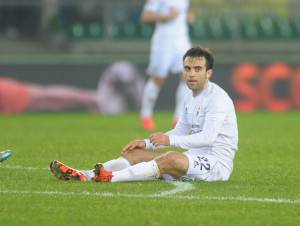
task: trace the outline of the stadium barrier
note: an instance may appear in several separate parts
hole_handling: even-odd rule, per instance
[[[216,65],[212,79],[215,82],[225,89],[233,99],[238,111],[249,112],[264,110],[275,112],[283,112],[293,110],[300,109],[300,65],[276,62],[269,64],[262,64],[248,62],[237,64],[222,64]],[[18,64],[16,65],[0,65],[2,76],[6,76],[25,82],[37,83],[43,85],[54,84],[69,85],[81,88],[87,88],[96,91],[98,82],[101,77],[104,70],[108,65],[106,64],[82,64],[78,65],[70,64],[50,64],[34,65]],[[175,76],[170,76],[162,90],[157,105],[157,110],[172,110],[175,103],[175,99],[174,95],[179,78]],[[147,80],[145,73],[146,65],[135,65],[140,72],[140,76]],[[132,98],[128,97],[124,98],[129,107],[133,105]],[[120,87],[120,83],[117,82],[116,87]],[[134,111],[139,110],[134,107]]]
[[[11,35],[10,33],[16,33],[30,37],[50,36],[57,33],[63,33],[72,40],[109,39],[138,39],[149,38],[152,32],[152,28],[146,25],[140,23],[140,16],[145,1],[114,0],[110,1],[94,0],[85,1],[75,0],[72,1],[68,0],[52,1],[46,0],[16,0],[12,1],[0,0],[0,37],[2,32]],[[276,1],[240,1],[228,0],[226,1],[196,1],[192,2],[192,10],[196,16],[196,21],[191,26],[191,37],[196,40],[296,40],[300,39],[300,18],[297,12],[299,11],[299,3],[295,4],[292,0],[282,2],[279,6]]]

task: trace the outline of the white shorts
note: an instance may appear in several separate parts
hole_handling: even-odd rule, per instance
[[[192,153],[187,151],[187,152],[182,153],[184,154],[188,157],[189,163],[189,167],[187,172],[185,176],[182,177],[183,180],[193,180],[214,181],[226,181],[229,179],[231,172],[215,157],[211,155],[203,154],[198,154]]]
[[[156,41],[155,38],[152,41],[150,53],[150,62],[147,69],[147,74],[151,76],[154,75],[162,78],[166,78],[170,73],[177,74],[183,72],[183,65],[182,60],[183,56],[186,52],[191,46],[188,40],[178,43],[178,41],[172,40]]]

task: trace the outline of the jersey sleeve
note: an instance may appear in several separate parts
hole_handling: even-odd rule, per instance
[[[171,136],[181,136],[187,134],[189,130],[189,126],[188,125],[183,119],[179,119],[179,120],[176,125],[175,128],[165,133],[165,134],[169,136],[169,140]],[[166,146],[160,146],[156,147],[151,143],[149,139],[144,139],[145,145],[146,145],[145,148],[148,149],[160,149],[168,147]]]
[[[185,110],[185,108],[183,108],[178,121],[174,129],[167,131],[169,132],[164,133],[169,136],[169,138],[170,140],[170,136],[181,136],[187,134],[188,134],[189,130],[190,130],[190,126],[188,125],[187,118]],[[168,147],[166,146],[160,146],[156,147],[151,143],[149,139],[144,139],[144,140],[146,147],[144,148],[149,149],[160,149]],[[186,105],[186,101],[188,98],[186,97],[184,101],[184,106]]]
[[[170,141],[170,145],[180,148],[187,149],[195,149],[203,147],[211,146],[213,144],[221,130],[223,124],[227,115],[227,108],[226,103],[228,102],[221,97],[213,99],[207,107],[206,114],[204,121],[203,130],[200,132],[194,134],[181,136],[179,135],[170,135],[169,137]]]
[[[161,149],[169,147],[170,146],[161,146],[163,145],[159,146],[155,146],[151,143],[149,139],[144,139],[145,145],[145,149],[149,150],[150,149],[154,150],[157,149]]]

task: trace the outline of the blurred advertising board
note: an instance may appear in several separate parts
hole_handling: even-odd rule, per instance
[[[234,101],[237,110],[243,112],[253,112],[261,110],[276,112],[283,112],[293,110],[300,109],[300,65],[277,62],[266,64],[261,64],[249,62],[235,64],[216,64],[212,80],[225,89]],[[105,93],[105,87],[112,86],[117,92],[127,86],[122,80],[122,70],[116,79],[103,79],[103,76],[110,77],[106,70],[112,65],[104,64],[87,63],[85,64],[5,64],[0,65],[0,77],[7,77],[12,78],[24,83],[37,84],[44,86],[49,85],[66,85],[85,89],[96,90],[101,87]],[[179,80],[176,76],[169,76],[167,81],[160,94],[157,104],[157,110],[171,110],[174,108],[176,87]],[[133,87],[137,86],[142,87],[143,83],[147,78],[145,74],[147,64],[131,64],[136,68],[138,72],[136,76],[142,80],[134,79],[134,81],[143,81],[136,85],[132,84]],[[125,88],[119,96],[126,95],[126,98],[122,98],[128,105],[132,106],[133,98],[128,93]],[[135,108],[128,109],[138,111],[138,104],[134,103]],[[136,95],[141,95],[141,88],[137,88]],[[108,102],[113,103],[115,99],[111,98]],[[103,84],[109,80],[109,84]],[[130,92],[135,92],[133,88]]]

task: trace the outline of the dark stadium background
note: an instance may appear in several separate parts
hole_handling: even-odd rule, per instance
[[[0,0],[0,76],[8,76],[22,81],[43,84],[64,84],[87,88],[96,89],[96,84],[104,69],[107,65],[120,60],[126,60],[136,65],[139,69],[141,75],[147,79],[145,72],[148,61],[150,39],[154,26],[141,24],[139,18],[144,1],[138,0],[114,0],[110,1],[98,0],[74,1],[64,0],[57,1],[47,0],[18,0],[10,1]],[[284,63],[291,71],[289,76],[271,81],[271,94],[275,101],[288,102],[288,107],[276,111],[286,111],[300,108],[300,84],[299,80],[300,38],[300,19],[299,15],[300,3],[295,0],[254,1],[218,0],[192,0],[192,10],[195,15],[195,23],[189,27],[194,46],[199,45],[211,48],[215,54],[215,71],[212,79],[223,87],[235,101],[247,99],[233,84],[233,69],[244,63],[253,63],[259,68],[260,73],[244,83],[254,87],[259,99],[255,110],[265,109],[273,111],[274,109],[266,107],[262,100],[265,87],[258,86],[258,81],[262,79],[264,70],[271,65],[278,63]],[[174,103],[174,95],[178,78],[170,76],[162,91],[156,108],[160,110],[172,110]]]

